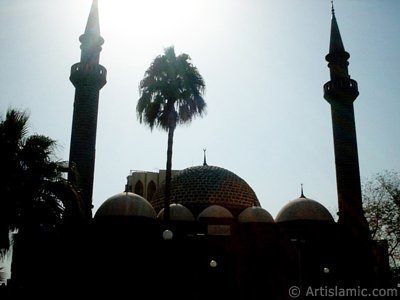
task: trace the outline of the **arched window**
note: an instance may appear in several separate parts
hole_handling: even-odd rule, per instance
[[[144,191],[143,187],[143,183],[140,180],[135,184],[135,188],[134,193],[139,194],[137,195],[143,196],[143,191]]]
[[[147,190],[147,199],[150,200],[152,199],[152,197],[154,194],[156,190],[156,185],[152,179],[148,185]]]

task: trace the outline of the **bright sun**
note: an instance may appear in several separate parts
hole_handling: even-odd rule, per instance
[[[168,36],[170,32],[182,32],[187,30],[199,21],[201,15],[204,23],[204,1],[188,0],[144,0],[140,1],[128,0],[98,0],[99,4],[100,16],[102,27],[112,29],[113,33],[117,34],[128,29],[131,31],[137,31],[142,34],[150,34],[158,36]]]
[[[98,0],[101,33],[109,47],[107,51],[118,51],[118,58],[128,57],[134,53],[148,60],[158,54],[164,48],[172,45],[176,47],[178,52],[184,52],[196,46],[198,50],[205,46],[201,41],[201,37],[211,41],[211,37],[224,19],[217,13],[223,11],[227,0],[158,0]]]

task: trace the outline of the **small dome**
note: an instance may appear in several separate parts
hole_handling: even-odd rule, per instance
[[[205,209],[199,214],[198,219],[211,218],[233,218],[233,216],[231,212],[227,209],[219,205],[211,205]]]
[[[190,210],[181,204],[174,203],[170,205],[170,220],[175,221],[194,221],[194,217]],[[164,215],[164,208],[158,213],[157,218],[159,219],[163,219]]]
[[[123,192],[115,195],[107,199],[98,209],[95,215],[95,218],[100,217],[112,216],[139,217],[156,218],[156,212],[148,201],[144,198],[136,194],[129,192]]]
[[[293,200],[286,204],[278,213],[276,218],[276,222],[281,222],[303,220],[309,220],[326,221],[335,222],[331,214],[323,205],[316,201],[305,197],[302,195],[301,197]]]
[[[261,207],[256,206],[252,206],[245,209],[238,217],[238,221],[244,223],[272,223],[275,221],[274,220],[270,213]]]

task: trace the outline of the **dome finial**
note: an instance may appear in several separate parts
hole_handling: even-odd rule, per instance
[[[301,194],[300,198],[307,198],[304,196],[303,189],[303,184],[301,184]]]
[[[204,156],[203,166],[207,166],[206,157],[206,148],[203,148]]]

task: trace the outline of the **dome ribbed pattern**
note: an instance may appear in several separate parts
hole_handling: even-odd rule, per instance
[[[232,172],[223,168],[212,166],[204,165],[185,169],[171,179],[171,202],[183,204],[186,207],[196,216],[207,207],[211,205],[220,205],[229,210],[232,214],[236,216],[246,208],[254,205],[258,206],[259,202],[254,192],[248,184],[241,178]],[[165,185],[163,184],[157,191],[150,202],[157,212],[164,207],[164,201]]]

